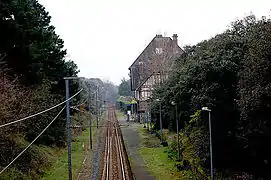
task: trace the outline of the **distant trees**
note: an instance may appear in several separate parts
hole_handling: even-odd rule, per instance
[[[130,84],[130,80],[128,79],[127,81],[124,77],[121,81],[120,85],[118,87],[118,94],[121,96],[133,96],[133,94],[131,90]]]
[[[85,78],[81,81],[81,86],[85,89],[85,93],[83,93],[83,97],[81,98],[85,99],[88,98],[88,88],[90,88],[91,92],[91,98],[94,105],[95,103],[96,99],[96,92],[98,92],[98,96],[99,104],[104,104],[104,100],[105,102],[106,103],[113,104],[116,102],[117,98],[117,88],[112,82],[99,79],[100,78]],[[88,104],[88,100],[86,103]]]
[[[102,87],[104,87],[102,91],[103,91],[105,98],[105,100],[107,103],[114,104],[116,103],[118,95],[118,90],[117,86],[112,83],[113,82],[108,81],[104,81],[104,86]]]
[[[178,103],[181,124],[180,128],[186,133],[188,138],[192,137],[198,139],[194,142],[194,147],[201,159],[201,165],[208,170],[209,156],[208,149],[202,149],[203,145],[206,147],[208,144],[203,143],[202,136],[197,132],[208,133],[208,119],[203,112],[197,122],[191,122],[191,116],[205,105],[212,109],[212,124],[215,167],[217,170],[226,171],[231,170],[230,173],[239,172],[248,172],[252,174],[256,177],[264,177],[269,171],[271,158],[270,154],[271,132],[270,126],[271,98],[270,90],[271,76],[271,20],[264,17],[260,20],[256,20],[255,16],[251,15],[241,20],[234,22],[231,27],[224,32],[208,40],[203,41],[193,46],[189,46],[185,47],[181,58],[179,58],[168,80],[161,87],[157,87],[153,94],[153,99],[158,98],[162,100],[164,120],[164,126],[175,129],[175,121],[174,110],[170,103],[173,100]],[[158,117],[158,105],[156,101],[152,101],[151,105],[154,117]],[[208,141],[207,136],[205,140]]]

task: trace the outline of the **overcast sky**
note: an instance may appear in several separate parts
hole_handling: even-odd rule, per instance
[[[173,33],[177,33],[179,37],[179,45],[182,47],[189,44],[194,44],[203,40],[211,37],[218,33],[223,32],[231,22],[252,12],[259,17],[270,14],[271,4],[271,0],[133,0],[135,1],[127,0],[39,0],[40,3],[46,7],[52,17],[52,25],[56,26],[56,31],[65,42],[65,48],[67,49],[68,55],[78,66],[80,70],[79,76],[90,77],[97,77],[109,80],[118,85],[122,77],[128,78],[128,68],[154,36],[158,34],[166,35],[171,37]]]

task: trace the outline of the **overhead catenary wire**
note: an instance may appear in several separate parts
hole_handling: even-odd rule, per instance
[[[22,121],[36,116],[42,114],[51,110],[65,103],[73,98],[79,94],[83,89],[83,88],[80,90],[75,94],[68,99],[52,107],[42,111],[29,116],[23,118],[18,120],[14,121],[1,125],[0,124],[0,128],[16,123]]]
[[[72,106],[70,107],[75,107],[80,106],[86,103],[88,99],[87,97],[82,103],[77,105]]]
[[[71,107],[70,108],[83,113],[85,114],[94,115],[92,113],[83,111],[76,108],[76,107],[73,106]]]
[[[91,93],[91,95],[95,94],[98,90],[96,90],[96,91]]]
[[[77,105],[72,106],[70,107],[74,109],[74,107],[80,106],[86,103],[88,99],[87,97],[82,103]],[[96,91],[91,93],[90,95],[91,95],[95,94],[98,90],[98,88]]]
[[[27,147],[12,160],[6,167],[1,170],[0,174],[1,174],[14,162],[30,147],[42,134],[46,131],[49,127],[57,118],[62,112],[65,108],[67,106],[65,105],[59,112],[55,117],[45,128]]]

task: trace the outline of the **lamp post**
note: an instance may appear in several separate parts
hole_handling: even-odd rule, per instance
[[[146,110],[145,113],[143,115],[143,127],[146,128]]]
[[[148,108],[147,115],[147,126],[149,131],[151,131],[151,117],[150,108]]]
[[[152,122],[151,115],[151,110],[149,110],[149,120],[150,128],[150,132],[152,132],[152,123],[151,120]]]
[[[177,105],[173,100],[171,103],[174,107],[175,105],[176,110],[175,108],[176,114],[176,128],[177,138],[178,152],[178,163],[180,160],[180,150],[179,135],[179,125],[178,118],[178,114],[177,109],[178,111],[177,106]]]
[[[202,107],[203,112],[204,111],[208,111],[209,113],[209,130],[210,146],[210,164],[211,168],[210,166],[211,172],[211,180],[212,180],[214,179],[213,174],[214,173],[213,170],[213,161],[212,146],[212,135],[211,131],[212,133],[211,124],[211,109],[208,109],[208,107]]]
[[[161,103],[160,99],[156,99],[156,101],[160,103],[160,109],[159,107],[160,111],[160,135],[161,139],[160,137],[161,144],[163,142],[162,135],[162,120],[161,107]]]

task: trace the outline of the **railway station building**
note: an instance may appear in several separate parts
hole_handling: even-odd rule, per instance
[[[180,56],[184,51],[179,47],[178,42],[178,38],[177,34],[173,34],[172,38],[170,37],[164,37],[158,33],[151,41],[147,46],[136,59],[129,68],[130,83],[131,89],[134,93],[134,97],[137,102],[136,112],[138,116],[137,120],[142,119],[144,115],[147,115],[149,110],[148,105],[151,95],[155,85],[159,85],[163,83],[163,81],[167,79],[169,71],[171,70],[176,58],[180,57]]]

